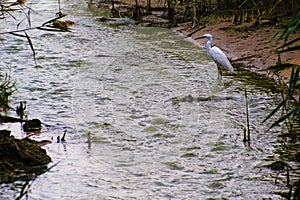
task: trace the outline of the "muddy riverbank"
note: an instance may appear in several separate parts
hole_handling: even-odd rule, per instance
[[[209,32],[214,35],[213,45],[217,46],[222,49],[229,58],[232,63],[241,64],[246,69],[257,73],[266,75],[270,78],[277,78],[266,69],[271,66],[275,65],[280,60],[275,50],[283,44],[283,39],[272,40],[272,38],[276,32],[281,32],[284,30],[274,25],[263,25],[254,30],[251,27],[251,23],[245,23],[241,25],[234,25],[228,21],[221,21],[215,24],[193,28],[191,23],[182,24],[174,28],[175,32],[179,32],[186,36],[192,33],[191,37],[194,38]],[[283,53],[279,56],[282,63],[288,63],[300,65],[300,51],[292,51],[294,52]],[[289,71],[283,71],[281,74],[286,80],[289,76]],[[290,36],[290,41],[300,36],[299,35],[294,34]],[[205,41],[195,41],[198,43],[205,45]],[[198,31],[192,32],[198,28]]]

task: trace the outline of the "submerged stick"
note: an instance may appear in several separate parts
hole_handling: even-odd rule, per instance
[[[248,104],[247,89],[245,85],[245,99],[246,115],[246,129],[244,129],[244,137],[243,141],[246,142],[246,141],[250,141],[250,132],[249,117],[249,113]]]

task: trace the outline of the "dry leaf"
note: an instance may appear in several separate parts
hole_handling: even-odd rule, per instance
[[[26,3],[26,0],[17,0],[17,1],[11,4],[10,6],[21,5]]]
[[[55,21],[52,23],[53,27],[58,28],[64,30],[68,30],[69,27],[75,25],[75,23],[69,20],[63,21],[55,20],[57,21]]]

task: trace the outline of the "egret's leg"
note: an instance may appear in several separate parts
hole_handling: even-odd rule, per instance
[[[218,69],[218,79],[222,80],[222,73],[221,69],[219,65],[217,65]]]

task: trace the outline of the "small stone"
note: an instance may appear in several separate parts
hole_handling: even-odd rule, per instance
[[[28,120],[28,121],[24,123],[23,128],[24,131],[27,132],[31,132],[40,131],[42,127],[41,122],[39,119],[31,119],[33,120]]]

